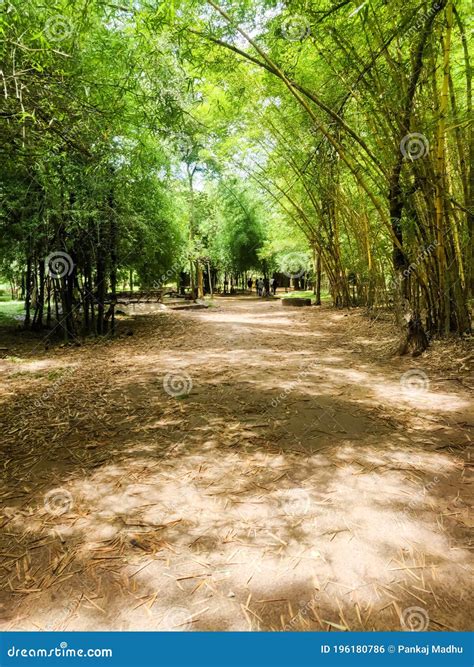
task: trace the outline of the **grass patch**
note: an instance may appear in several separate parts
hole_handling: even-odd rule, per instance
[[[24,301],[15,301],[11,300],[9,301],[0,301],[0,325],[5,325],[10,326],[18,324],[19,320],[14,317],[24,313]]]

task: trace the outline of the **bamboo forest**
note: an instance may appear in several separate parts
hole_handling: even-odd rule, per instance
[[[408,631],[459,632],[472,630],[472,495],[474,219],[474,168],[472,2],[465,0],[120,0],[0,0],[0,631]]]

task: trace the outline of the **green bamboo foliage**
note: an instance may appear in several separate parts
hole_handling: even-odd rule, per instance
[[[242,282],[245,271],[279,269],[279,257],[296,252],[308,258],[313,284],[326,283],[336,307],[390,308],[407,334],[400,351],[419,351],[430,336],[468,333],[473,283],[474,136],[472,126],[472,66],[469,46],[470,4],[467,0],[429,2],[372,0],[357,7],[350,3],[290,2],[279,5],[268,1],[221,3],[211,0],[152,3],[55,2],[39,8],[35,2],[7,0],[1,19],[1,134],[4,169],[1,178],[2,274],[21,284],[26,307],[26,326],[39,329],[56,325],[68,340],[88,331],[102,335],[114,328],[114,294],[123,274],[145,287],[163,283],[162,275],[185,275],[198,295],[230,273]]]

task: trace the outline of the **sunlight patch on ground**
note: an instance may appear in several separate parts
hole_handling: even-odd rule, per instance
[[[72,480],[65,485],[75,501],[69,512],[54,519],[40,505],[33,513],[38,517],[37,531],[46,517],[45,529],[78,547],[73,553],[72,565],[94,569],[103,562],[113,567],[129,600],[146,600],[146,607],[134,616],[134,627],[174,630],[174,626],[208,627],[218,610],[225,627],[244,628],[247,621],[240,604],[251,595],[250,618],[256,629],[269,626],[258,620],[261,600],[278,599],[289,590],[303,590],[302,599],[314,599],[321,614],[338,622],[338,604],[349,619],[356,601],[362,610],[389,604],[398,591],[412,590],[418,581],[431,581],[441,595],[443,586],[448,585],[456,563],[465,567],[469,561],[469,552],[462,549],[452,552],[449,539],[432,517],[432,510],[441,511],[433,485],[426,490],[422,483],[407,478],[403,464],[414,463],[408,453],[350,446],[301,461],[278,454],[216,451],[214,460],[209,458],[210,442],[204,451],[196,450],[182,455],[177,465],[165,459],[152,466],[148,458],[136,459],[132,465],[107,465],[88,478]],[[431,461],[441,477],[453,469],[453,463],[441,454]],[[121,597],[120,612],[124,626],[130,621],[130,608]],[[81,622],[90,629],[92,621],[83,613]],[[415,465],[424,463],[428,454],[420,453]],[[171,608],[176,612],[172,618],[165,615]],[[41,623],[33,612],[31,621]],[[272,622],[281,626],[277,615]],[[407,566],[413,577],[406,576]]]
[[[469,402],[455,395],[421,388],[404,387],[394,383],[387,382],[372,384],[372,389],[378,398],[387,402],[395,400],[403,406],[417,409],[421,408],[427,411],[455,412],[464,409],[468,409],[470,405]]]
[[[229,324],[233,324],[267,326],[279,326],[284,327],[287,333],[292,331],[295,327],[295,322],[291,318],[282,316],[270,316],[267,314],[262,314],[259,316],[250,316],[247,314],[239,314],[238,312],[214,313],[206,313],[205,318],[205,322],[213,322],[224,325]]]
[[[58,369],[62,370],[73,368],[78,366],[78,364],[68,363],[61,359],[37,359],[32,361],[25,359],[19,358],[14,361],[6,360],[0,360],[0,373],[37,373],[41,371],[46,371]]]
[[[155,315],[146,337],[139,332],[146,321],[137,322],[137,335],[126,339],[110,364],[100,361],[108,372],[102,384],[90,368],[93,386],[80,375],[80,386],[89,392],[83,404],[81,391],[48,398],[47,446],[34,429],[24,441],[24,468],[21,457],[11,473],[20,496],[5,488],[11,499],[2,514],[9,543],[3,550],[16,558],[6,586],[13,601],[5,620],[15,628],[193,630],[328,629],[327,621],[353,629],[400,629],[400,612],[411,605],[423,605],[436,627],[464,628],[470,582],[468,538],[468,487],[463,458],[430,414],[438,412],[430,387],[422,390],[428,404],[409,403],[398,380],[407,364],[379,364],[359,354],[351,356],[332,343],[324,322],[304,350],[291,330],[282,339],[277,332],[248,335],[243,325],[235,324],[233,350],[222,349],[229,341],[217,325],[216,312],[187,313],[177,334],[159,328],[177,323]],[[178,398],[167,394],[163,384],[166,373],[189,373],[193,381],[190,393]],[[435,393],[452,407],[454,396]],[[294,331],[303,332],[297,316],[292,317]],[[80,409],[85,418],[78,428],[74,418]],[[212,317],[212,330],[205,323]]]

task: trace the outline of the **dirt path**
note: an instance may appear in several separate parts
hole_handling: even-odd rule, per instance
[[[117,341],[71,349],[18,348],[18,359],[2,360],[1,405],[5,416],[0,519],[0,629],[124,630],[129,629],[223,630],[390,629],[468,629],[472,606],[471,542],[469,429],[473,421],[466,368],[452,370],[449,358],[433,369],[429,358],[390,359],[385,353],[389,327],[369,323],[358,314],[316,309],[282,309],[281,303],[229,298],[206,310],[162,312],[126,321],[135,333]]]

